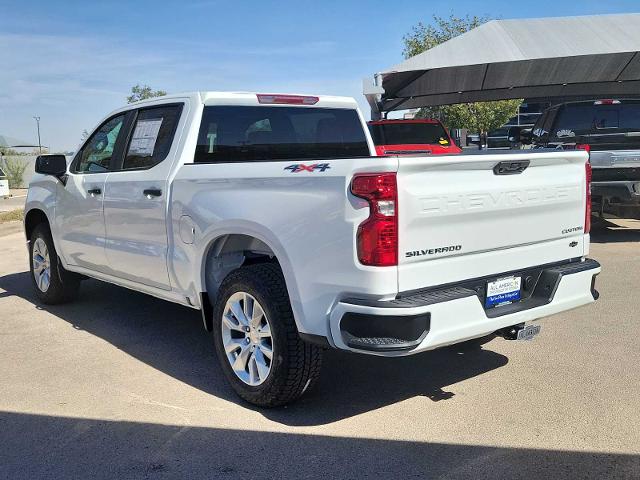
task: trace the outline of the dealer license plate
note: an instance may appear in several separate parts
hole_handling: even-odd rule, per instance
[[[487,282],[487,291],[485,305],[487,308],[512,303],[520,300],[521,292],[521,277],[517,276],[510,276],[494,280],[496,281]]]

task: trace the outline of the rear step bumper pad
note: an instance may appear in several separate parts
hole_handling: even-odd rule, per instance
[[[599,297],[595,287],[595,277],[601,270],[598,261],[587,259],[524,269],[520,271],[499,273],[494,275],[420,291],[405,293],[390,301],[382,301],[348,298],[338,303],[329,316],[333,342],[337,348],[388,356],[405,355],[436,348],[492,333],[498,329],[548,316],[593,302]],[[522,300],[516,303],[488,309],[484,308],[484,287],[487,280],[512,274],[523,276],[523,283]]]

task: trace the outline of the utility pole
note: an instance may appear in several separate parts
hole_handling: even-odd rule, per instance
[[[34,116],[33,118],[36,120],[37,126],[38,141],[39,153],[42,153],[41,144],[40,130],[39,126],[40,118],[39,116]]]

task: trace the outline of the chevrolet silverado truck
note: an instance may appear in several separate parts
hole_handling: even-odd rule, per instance
[[[525,339],[538,332],[536,319],[594,302],[599,264],[589,258],[590,168],[585,151],[516,152],[424,157],[375,156],[375,147],[355,100],[345,97],[203,92],[136,102],[109,114],[88,137],[70,162],[57,154],[38,157],[25,208],[25,226],[33,284],[40,302],[51,304],[73,300],[84,277],[103,280],[201,311],[204,329],[211,332],[221,369],[237,393],[251,403],[266,407],[287,404],[308,390],[318,378],[324,348],[391,357],[413,354],[494,334]]]

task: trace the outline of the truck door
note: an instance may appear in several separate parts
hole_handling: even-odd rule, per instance
[[[87,141],[72,162],[66,183],[59,182],[57,188],[56,228],[59,233],[61,254],[69,264],[107,273],[109,268],[105,254],[105,228],[103,214],[103,198],[106,180],[122,153],[125,137],[126,114],[121,113],[105,121]]]
[[[168,247],[166,222],[168,195],[168,179],[177,147],[174,138],[183,108],[181,104],[165,104],[136,110],[120,168],[109,176],[105,185],[104,208],[106,235],[106,256],[114,275],[143,284],[169,290],[170,286],[167,264],[167,251]]]

